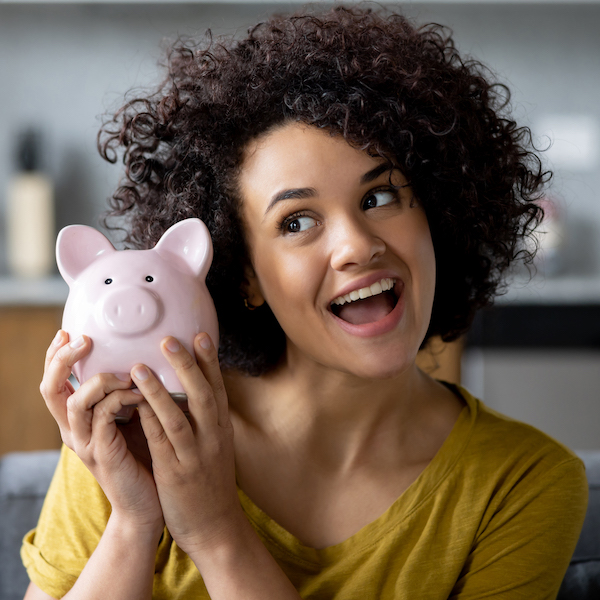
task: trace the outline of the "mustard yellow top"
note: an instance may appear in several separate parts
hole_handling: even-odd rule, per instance
[[[587,484],[582,462],[567,448],[530,426],[514,421],[493,411],[462,389],[458,390],[467,402],[448,438],[427,468],[384,514],[343,542],[320,550],[306,547],[259,509],[241,489],[239,495],[243,509],[266,546],[305,600],[455,599],[536,600],[555,598],[580,532],[587,504]],[[21,556],[32,581],[49,595],[59,599],[70,589],[98,543],[110,513],[110,506],[95,480],[72,451],[64,449],[36,529],[25,535]],[[157,551],[153,599],[201,600],[210,598],[192,561],[179,549],[166,530]]]

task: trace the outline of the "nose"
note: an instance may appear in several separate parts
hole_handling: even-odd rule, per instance
[[[137,287],[120,288],[106,296],[102,308],[102,312],[105,325],[114,330],[114,333],[126,336],[140,334],[151,329],[161,318],[161,309],[160,300],[152,293],[145,289]]]
[[[337,225],[333,240],[331,258],[331,267],[336,270],[342,270],[353,265],[360,266],[368,265],[372,260],[384,254],[386,249],[385,242],[370,229],[368,223],[350,219],[345,219]]]

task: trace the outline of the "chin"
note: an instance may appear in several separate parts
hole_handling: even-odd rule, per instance
[[[396,379],[408,372],[414,367],[416,358],[416,353],[398,351],[392,355],[389,352],[383,359],[375,354],[365,357],[364,356],[358,361],[353,361],[353,364],[347,364],[345,370],[353,375],[362,379],[381,381]],[[393,360],[389,359],[393,356]]]

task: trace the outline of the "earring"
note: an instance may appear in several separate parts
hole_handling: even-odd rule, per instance
[[[253,311],[256,310],[257,307],[250,303],[248,301],[245,297],[244,300],[244,302],[245,308],[249,310],[249,311]]]

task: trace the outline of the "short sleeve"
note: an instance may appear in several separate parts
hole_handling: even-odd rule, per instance
[[[110,504],[95,479],[75,453],[63,446],[60,459],[43,505],[37,527],[25,536],[21,550],[22,559],[31,581],[46,593],[55,598],[60,598],[71,589],[96,547],[103,533],[111,511]]]
[[[524,473],[521,479],[494,509],[493,515],[479,534],[450,598],[454,600],[477,600],[481,599],[506,600],[554,600],[557,594],[578,540],[586,512],[588,489],[583,463],[577,458],[569,458],[547,471]]]

